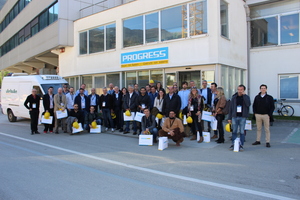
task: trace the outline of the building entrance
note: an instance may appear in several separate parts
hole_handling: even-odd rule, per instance
[[[177,86],[178,84],[179,89],[181,89],[181,83],[185,81],[189,84],[192,79],[194,81],[197,88],[200,89],[201,83],[201,71],[199,70],[196,71],[188,71],[178,72],[178,81]],[[188,85],[188,88],[190,88],[190,85]]]

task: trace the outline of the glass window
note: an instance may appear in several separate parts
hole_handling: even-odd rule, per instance
[[[159,39],[159,28],[158,13],[153,13],[151,14],[145,15],[145,19],[146,33],[146,43],[157,42]]]
[[[58,19],[58,5],[56,2],[56,4],[49,8],[49,24],[53,23],[54,22]]]
[[[97,76],[99,77],[94,77],[95,85],[96,93],[100,95],[103,94],[102,90],[103,92],[102,88],[105,87],[105,77],[103,76]]]
[[[215,71],[202,71],[202,81],[205,80],[207,80],[208,86],[209,87],[210,87],[211,83],[215,82]]]
[[[38,34],[38,24],[37,24],[32,27],[31,28],[31,32],[32,36],[36,34],[37,32]]]
[[[18,4],[19,6],[19,11],[21,12],[23,10],[24,6],[24,0],[20,0]]]
[[[221,24],[221,35],[226,37],[228,38],[229,36],[228,31],[229,33],[228,28],[228,3],[222,0],[220,2],[220,8]]]
[[[73,87],[75,86],[75,78],[73,77],[68,80],[70,80],[69,83],[70,86]],[[74,89],[75,89],[75,88],[74,87]]]
[[[89,53],[101,52],[104,51],[104,26],[96,28],[95,29],[89,30]]]
[[[39,20],[39,24],[40,30],[42,30],[46,27],[48,26],[48,15],[49,17],[48,12],[49,14],[48,10],[44,12],[40,15]]]
[[[299,13],[295,14],[285,16],[281,16],[281,22],[280,26],[281,34],[281,44],[290,43],[294,43],[299,42]]]
[[[299,75],[280,75],[280,98],[287,98],[298,99],[299,97]]]
[[[129,85],[135,85],[133,84],[137,83],[136,78],[136,71],[132,72],[127,72],[126,75],[126,86],[124,87],[127,87]]]
[[[31,2],[31,0],[25,0],[25,6]]]
[[[252,21],[251,22],[251,46],[253,47],[262,46],[277,45],[278,43],[278,17],[272,17],[268,18],[260,19]]]
[[[18,4],[16,4],[13,9],[14,9],[14,17],[16,17],[18,15],[19,11],[19,9]]]
[[[176,78],[175,73],[166,73],[166,85],[167,87],[172,86],[175,81]]]
[[[163,81],[163,71],[161,70],[151,70],[151,78],[149,79],[154,80],[155,83],[160,82],[162,83]]]
[[[89,95],[90,93],[90,92],[93,86],[92,85],[92,76],[83,76],[82,79],[82,83],[86,84],[86,88],[85,88],[88,92]]]
[[[179,6],[167,9],[161,11],[161,35],[162,41],[170,40],[175,39],[182,38],[186,37],[186,31],[185,31],[187,27],[186,24],[185,16],[186,10],[186,5],[182,5],[184,6]]]
[[[133,18],[125,20],[124,19],[123,26],[123,47],[128,47],[138,45],[142,45],[143,43],[143,16],[140,16]]]
[[[83,32],[79,34],[80,46],[80,54],[87,54],[87,32]]]
[[[204,1],[198,2],[190,4],[189,9],[189,14],[190,14],[189,18],[190,36],[198,35],[207,33],[207,4],[206,0]]]
[[[145,87],[148,83],[149,85],[149,70],[144,70],[146,71],[139,71],[138,74],[138,83],[141,89],[142,86],[143,87]]]
[[[107,74],[106,77],[106,82],[107,82],[106,86],[108,87],[109,84],[112,83],[116,86],[118,86],[120,89],[120,78],[119,73],[115,74]]]
[[[106,50],[115,49],[116,47],[116,24],[111,24],[106,26]]]

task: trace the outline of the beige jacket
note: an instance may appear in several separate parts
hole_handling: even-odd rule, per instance
[[[55,94],[54,97],[54,106],[55,104],[54,108],[54,112],[59,110],[60,109],[64,108],[66,109],[67,104],[66,95],[62,94],[62,102],[60,102],[59,94]]]
[[[162,129],[166,132],[171,132],[169,131],[176,129],[174,128],[179,128],[181,133],[184,132],[184,128],[182,122],[179,118],[175,118],[175,120],[173,124],[172,125],[171,127],[170,118],[166,118],[166,120],[164,122]]]

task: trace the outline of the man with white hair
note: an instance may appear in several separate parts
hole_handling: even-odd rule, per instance
[[[126,95],[123,101],[123,110],[126,111],[128,110],[129,111],[132,113],[135,113],[137,111],[138,103],[138,96],[134,91],[134,87],[131,85],[128,86],[128,91],[129,91]],[[136,135],[137,133],[137,125],[136,121],[133,121],[133,128],[134,132],[133,135]],[[125,134],[129,133],[129,121],[126,121],[126,127],[124,133]]]
[[[56,111],[62,110],[60,111],[65,111],[67,104],[67,102],[66,95],[63,94],[63,90],[62,88],[58,88],[58,91],[56,95],[54,95],[54,109],[55,121],[55,125],[54,130],[55,134],[59,134],[58,129],[59,125],[59,121],[60,122],[62,129],[66,134],[67,131],[66,122],[66,118],[58,119],[57,118]]]
[[[38,131],[38,123],[39,113],[40,101],[40,97],[41,96],[37,95],[37,91],[36,89],[32,89],[32,94],[28,95],[24,103],[24,105],[29,111],[31,122],[31,134],[40,134]],[[28,104],[29,102],[29,106]]]
[[[109,90],[106,92],[111,95],[114,93],[114,85],[115,84],[111,83],[109,85]]]

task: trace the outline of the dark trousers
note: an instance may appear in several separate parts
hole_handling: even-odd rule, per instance
[[[219,140],[224,140],[224,134],[223,123],[224,115],[220,114],[218,114],[216,115],[217,123],[217,128],[219,132]]]
[[[114,124],[111,116],[111,112],[109,108],[103,108],[102,111],[104,123],[104,126],[108,128],[114,128]]]
[[[201,137],[203,136],[202,129],[202,127],[201,122],[198,122],[198,116],[196,115],[192,115],[193,122],[191,127],[193,135],[197,135],[197,131],[199,131]]]
[[[38,122],[39,114],[39,110],[32,109],[34,110],[30,111],[29,112],[31,120],[31,131],[33,132],[37,132],[38,130]]]
[[[53,117],[52,124],[44,124],[44,128],[45,126],[44,131],[48,132],[46,131],[53,131],[53,129],[55,125],[54,109],[50,109],[48,110],[50,114],[50,116],[52,116]]]
[[[115,107],[114,113],[115,111],[116,119],[115,117],[115,122],[117,129],[119,129],[123,128],[124,122],[123,117],[123,113],[122,109],[116,108]]]

